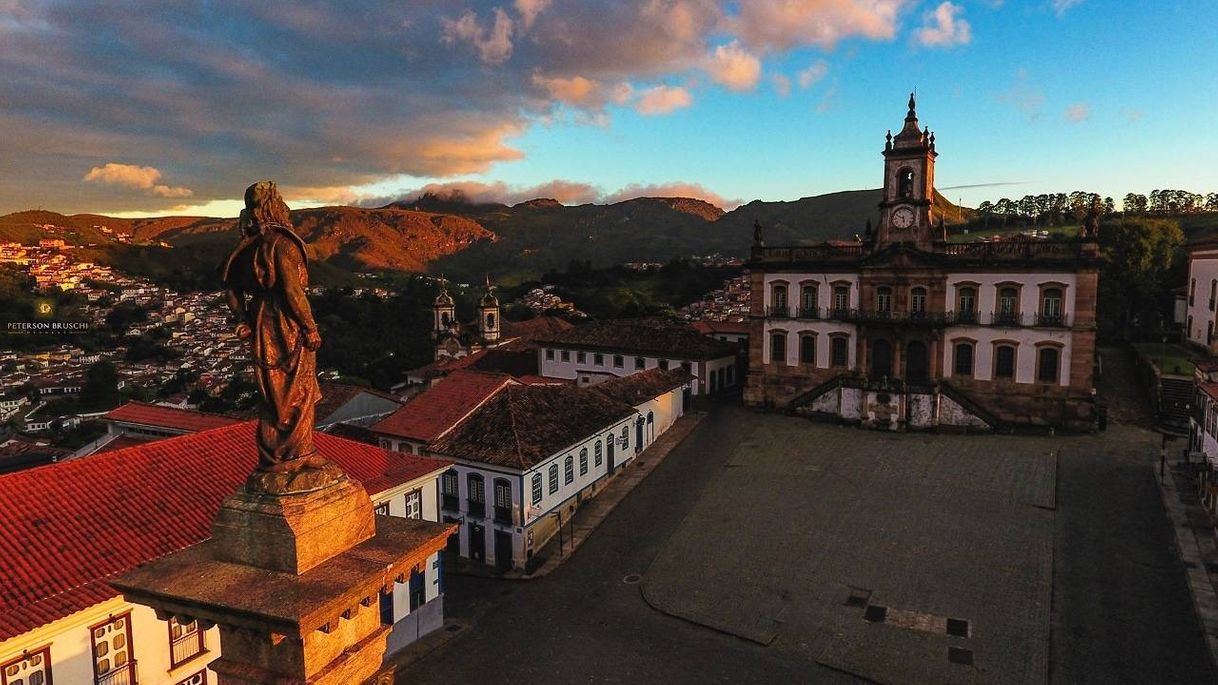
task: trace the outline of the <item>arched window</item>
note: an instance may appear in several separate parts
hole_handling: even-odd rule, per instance
[[[891,312],[892,308],[892,289],[886,286],[882,286],[876,289],[876,311],[882,314]]]
[[[626,450],[629,446],[629,426],[623,426],[620,433],[621,449]]]
[[[588,471],[588,452],[587,448],[581,448],[579,455],[579,472],[581,476],[586,475]],[[598,441],[596,446],[598,451],[600,446]]]
[[[1011,324],[1015,323],[1018,315],[1018,290],[1014,287],[1007,286],[999,289],[998,294],[998,309],[996,313],[997,323],[1004,324]]]
[[[572,455],[567,455],[564,462],[564,484],[571,484],[574,480],[574,459]]]
[[[602,443],[598,440],[594,446],[594,466],[599,467],[603,464],[603,456]],[[606,445],[612,441],[612,435],[606,439]]]
[[[814,284],[804,284],[801,288],[801,300],[800,302],[801,316],[805,318],[818,318],[818,299],[817,286]]]
[[[771,289],[771,306],[770,315],[776,317],[784,318],[789,316],[787,293],[788,295],[786,284],[774,283]]]
[[[486,328],[491,329],[495,328],[495,315],[492,313],[488,313],[485,318],[486,322]]]
[[[836,367],[846,367],[849,363],[849,338],[845,335],[836,335],[830,337],[830,365]]]
[[[1062,310],[1063,293],[1061,289],[1056,287],[1044,289],[1042,293],[1042,301],[1040,317],[1042,325],[1060,325],[1063,319]]]
[[[905,374],[906,380],[912,383],[927,383],[929,379],[928,349],[924,342],[916,340],[908,343],[905,356]]]
[[[539,472],[532,475],[531,484],[531,494],[532,502],[535,506],[541,502],[543,493],[543,477]]]
[[[975,321],[977,302],[977,292],[976,288],[969,286],[959,288],[958,293],[958,301],[957,305],[958,319],[963,322],[970,322]]]
[[[833,287],[833,299],[832,306],[834,311],[840,316],[849,309],[849,286],[843,285],[838,285]]]
[[[892,345],[886,340],[881,338],[874,341],[871,347],[871,375],[873,379],[893,377],[893,373],[892,360],[893,362]]]
[[[1001,379],[1014,379],[1015,375],[1015,360],[1016,348],[1012,345],[1003,344],[995,346],[994,377]]]
[[[560,487],[559,480],[559,467],[557,463],[551,464],[548,470],[548,490],[551,495],[557,493]]]
[[[816,365],[816,336],[813,334],[805,334],[800,336],[800,347],[799,360],[801,364],[812,365]]]
[[[786,333],[776,331],[771,333],[771,364],[786,364]]]
[[[910,312],[916,318],[920,318],[925,315],[927,306],[927,289],[923,287],[915,287],[910,292]]]
[[[914,185],[914,172],[910,169],[906,168],[898,171],[898,197],[912,197]]]
[[[450,324],[451,320],[450,314],[447,312],[443,312],[440,317],[442,324],[446,326]]]
[[[954,353],[953,376],[972,377],[974,370],[974,345],[970,342],[957,342],[954,346]]]
[[[1045,383],[1057,383],[1059,378],[1060,352],[1057,347],[1045,345],[1039,348],[1038,352],[1037,375],[1037,381]]]
[[[485,503],[486,501],[484,479],[480,474],[472,473],[467,476],[467,507],[470,514],[476,516],[485,516]]]

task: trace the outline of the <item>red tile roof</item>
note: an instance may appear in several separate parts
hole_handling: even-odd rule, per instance
[[[237,490],[257,461],[252,421],[153,442],[133,447],[0,476],[0,614],[0,642],[118,595],[104,579],[209,538],[211,523],[223,499]],[[315,446],[373,494],[447,467],[448,462],[407,455],[317,432]]]
[[[413,398],[401,408],[372,426],[371,430],[376,433],[428,442],[433,440],[452,428],[463,418],[504,387],[514,382],[508,374],[463,370],[452,373],[422,393]]]
[[[1218,401],[1218,383],[1212,382],[1206,382],[1197,384],[1198,389],[1212,399]]]
[[[573,328],[573,324],[561,318],[552,316],[539,316],[532,319],[516,322],[504,320],[502,327],[502,334],[504,338],[517,338],[527,341],[532,341],[539,336],[560,333]]]
[[[738,334],[744,334],[746,335],[750,333],[750,323],[743,321],[736,322],[728,321],[715,321],[699,320],[692,323],[693,327],[703,334],[721,333]]]
[[[231,417],[163,406],[131,401],[105,414],[101,418],[105,420],[138,424],[186,432],[197,432],[234,424],[240,421]]]
[[[118,434],[91,454],[99,454],[128,448],[144,444],[149,442],[149,437],[136,437],[129,434]]]

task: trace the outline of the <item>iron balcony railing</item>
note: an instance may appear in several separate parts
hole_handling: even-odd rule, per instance
[[[854,323],[882,323],[887,322],[934,326],[971,325],[1003,327],[1070,327],[1071,321],[1067,315],[1055,313],[1051,314],[1042,313],[1028,314],[1001,311],[995,312],[960,311],[940,312],[852,308],[848,309],[832,308],[799,308],[793,312],[787,308],[770,308],[770,318],[839,321]]]
[[[171,663],[175,666],[191,659],[203,652],[203,634],[198,628],[171,639]]]
[[[441,508],[452,511],[459,511],[459,495],[446,493],[441,495]]]
[[[767,315],[771,318],[781,318],[783,319],[791,317],[791,312],[789,307],[785,305],[777,305],[767,307]]]
[[[479,500],[467,499],[467,511],[470,516],[477,518],[484,518],[486,509],[485,501]]]
[[[133,660],[104,674],[98,674],[95,681],[96,685],[135,685],[135,661]]]
[[[496,505],[494,508],[494,520],[496,523],[509,524],[513,524],[513,509],[508,506],[502,506]]]

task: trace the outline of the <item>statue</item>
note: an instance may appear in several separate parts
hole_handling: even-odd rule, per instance
[[[759,220],[755,220],[753,230],[754,230],[753,241],[756,246],[764,246],[764,243],[762,235],[762,226]]]
[[[225,287],[228,305],[238,321],[236,333],[239,338],[250,341],[255,375],[261,398],[257,432],[258,466],[245,485],[248,491],[275,494],[313,491],[343,476],[339,468],[318,455],[313,443],[314,406],[321,396],[316,375],[316,351],[322,343],[305,293],[308,283],[307,258],[303,241],[293,232],[288,210],[273,181],[261,181],[250,186],[245,193],[245,207],[238,222],[242,237],[222,266],[221,274]]]
[[[1102,206],[1098,197],[1094,197],[1086,213],[1081,231],[1081,238],[1089,240],[1098,240],[1099,226],[1099,219],[1102,212]]]

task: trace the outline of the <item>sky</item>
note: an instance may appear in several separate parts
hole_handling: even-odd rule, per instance
[[[703,198],[728,209],[754,199],[776,201],[881,185],[883,135],[902,126],[909,92],[916,89],[920,121],[937,134],[937,189],[964,204],[1039,193],[1087,190],[1115,197],[1162,188],[1218,192],[1218,17],[1212,0],[946,0],[428,0],[240,3],[221,0],[96,2],[0,1],[0,213],[40,207],[66,213],[235,216],[244,187],[259,179],[276,179],[292,207],[343,204],[376,206],[431,190],[508,203],[548,196],[570,205],[660,194]]]

